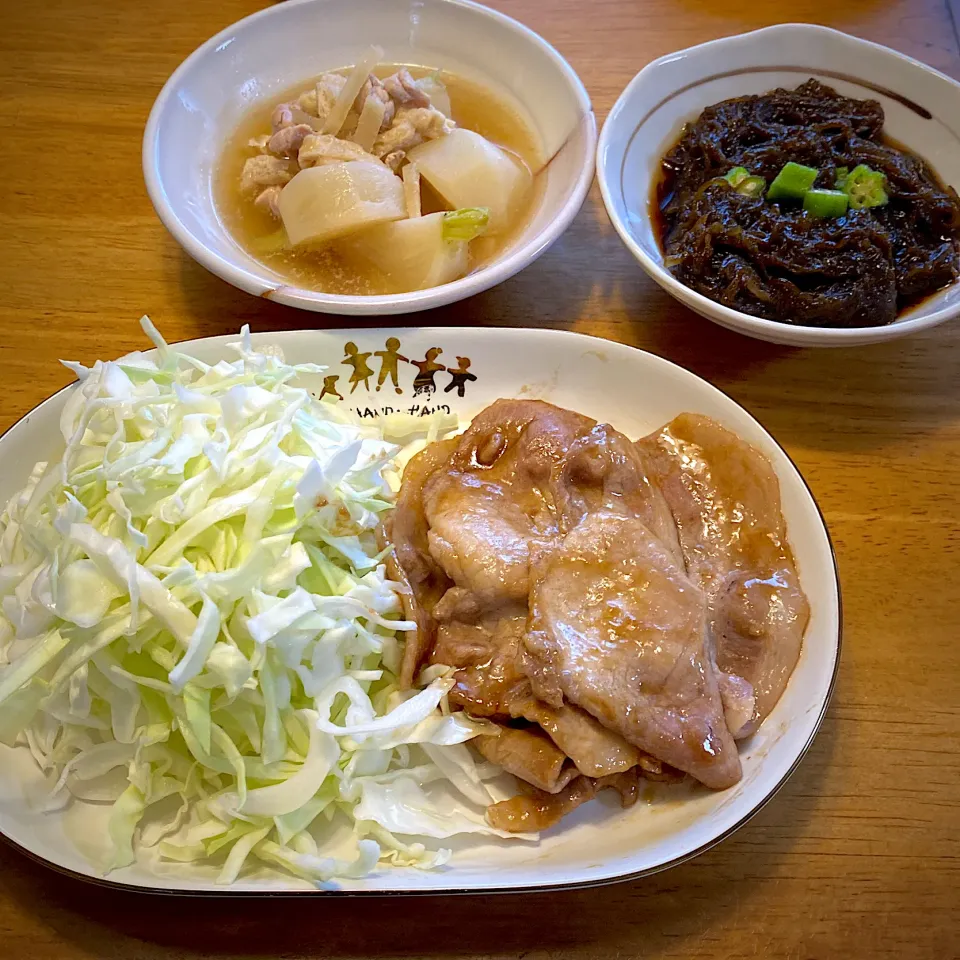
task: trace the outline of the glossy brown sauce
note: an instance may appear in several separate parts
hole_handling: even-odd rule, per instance
[[[271,130],[270,116],[276,104],[291,100],[312,87],[316,78],[308,78],[282,93],[256,104],[244,117],[224,147],[214,175],[214,197],[218,215],[234,241],[250,255],[268,267],[287,283],[308,289],[343,295],[375,295],[389,292],[376,272],[360,272],[354,264],[346,264],[331,247],[305,250],[291,249],[271,250],[269,238],[277,234],[279,224],[268,213],[256,207],[240,190],[240,176],[246,159],[257,153],[247,142]],[[521,159],[535,173],[545,161],[537,135],[514,107],[488,87],[445,70],[439,73],[451,100],[452,119],[460,126],[476,132]],[[469,246],[470,273],[497,258],[522,231],[529,220],[541,188],[540,178],[535,177],[533,188],[507,230],[495,236],[476,238]],[[423,214],[448,209],[428,184],[421,180]],[[383,78],[396,71],[401,64],[380,64],[375,72]],[[433,70],[407,65],[415,79],[432,74]],[[348,73],[349,68],[337,72]]]

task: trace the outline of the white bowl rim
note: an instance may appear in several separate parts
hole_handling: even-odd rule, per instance
[[[498,327],[499,335],[522,342],[532,332],[540,336],[596,341],[606,349],[639,352],[661,366],[673,369],[680,378],[690,378],[731,403],[755,423],[770,445],[782,453],[815,509],[832,564],[832,576],[836,597],[836,639],[832,669],[815,722],[807,738],[782,776],[757,803],[747,809],[736,823],[689,851],[657,865],[627,873],[577,881],[479,888],[466,886],[437,889],[231,890],[183,889],[141,885],[76,871],[39,854],[8,837],[0,829],[0,841],[39,864],[69,878],[96,886],[156,896],[177,896],[203,898],[314,897],[406,897],[475,896],[553,892],[601,887],[648,877],[687,863],[721,843],[753,819],[781,790],[799,767],[820,731],[835,692],[842,656],[844,623],[842,588],[836,552],[823,511],[808,482],[789,453],[749,410],[717,386],[677,363],[649,351],[575,331],[546,328]],[[300,328],[286,331],[259,331],[252,333],[253,341],[268,342],[279,334],[286,337],[309,336],[335,333],[339,337],[360,337],[385,328],[320,329]],[[36,411],[78,385],[74,380],[47,397],[0,434],[0,440],[15,430],[23,429]],[[413,332],[447,337],[465,328],[455,326],[389,327],[389,333],[400,337]],[[235,333],[169,342],[187,354],[190,347],[200,344],[221,346],[236,341]]]
[[[746,334],[748,330],[762,338],[789,330],[796,333],[795,345],[806,335],[832,341],[829,346],[859,345],[868,330],[871,343],[893,340],[937,325],[957,315],[957,304],[944,307],[930,314],[910,319],[898,320],[883,326],[840,328],[788,324],[756,317],[722,305],[680,282],[662,265],[649,256],[632,235],[627,226],[615,211],[612,191],[604,171],[604,163],[597,163],[597,176],[603,201],[609,217],[621,239],[648,274],[664,289],[686,305],[715,317],[722,325]],[[605,120],[598,142],[598,157],[602,157],[608,146],[614,125],[619,119],[635,89],[660,67],[681,57],[715,46],[776,33],[798,32],[839,37],[850,44],[867,47],[899,60],[948,83],[960,93],[960,83],[925,63],[884,45],[862,39],[842,31],[816,24],[796,22],[778,24],[712,40],[665,55],[649,63],[637,73],[620,95]]]
[[[561,210],[540,233],[499,260],[451,283],[403,294],[367,296],[331,294],[294,287],[283,282],[269,283],[211,250],[185,226],[173,210],[160,179],[155,156],[159,148],[158,135],[162,115],[182,79],[234,33],[294,5],[338,2],[334,0],[288,0],[283,4],[268,7],[232,23],[199,46],[181,62],[162,87],[150,111],[142,140],[142,165],[146,188],[157,215],[170,233],[194,260],[222,279],[251,294],[306,310],[363,315],[374,315],[416,311],[448,304],[481,292],[503,282],[537,259],[560,237],[580,211],[594,177],[596,159],[597,125],[589,95],[579,75],[551,43],[518,20],[473,0],[439,0],[447,5],[465,8],[500,23],[540,48],[566,79],[581,111],[579,125],[585,135],[585,161]],[[578,131],[572,130],[566,143]]]

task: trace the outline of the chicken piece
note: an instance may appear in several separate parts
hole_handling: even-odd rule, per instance
[[[383,81],[382,86],[389,97],[398,107],[403,106],[419,107],[423,108],[431,106],[430,98],[417,85],[415,80],[406,68],[402,68],[394,74],[388,77]]]
[[[271,115],[271,122],[272,132],[276,133],[286,127],[291,126],[295,123],[293,109],[293,105],[289,103],[281,103],[276,106]]]
[[[292,164],[288,161],[268,154],[262,154],[246,159],[241,175],[241,189],[244,193],[261,192],[261,188],[275,185],[282,186],[289,182],[292,178],[293,174]]]
[[[740,738],[753,732],[776,704],[798,660],[810,611],[787,540],[776,475],[766,456],[708,417],[684,413],[658,432],[640,441],[640,446],[675,518],[688,575],[702,588],[708,600],[718,668],[752,685],[753,715],[747,723],[740,723],[746,705],[742,683],[735,698],[728,683],[724,701],[736,706],[728,721]]]
[[[596,779],[580,776],[573,780],[561,790],[553,793],[537,790],[532,790],[492,805],[486,810],[487,821],[496,828],[510,832],[529,832],[545,830],[555,825],[565,815],[584,803],[594,798],[599,791],[605,788],[616,789],[620,795],[622,807],[629,807],[635,803],[639,792],[639,780],[635,770]]]
[[[741,768],[736,746],[725,722],[714,666],[707,652],[706,606],[701,591],[692,583],[667,548],[640,519],[602,511],[585,517],[558,549],[538,560],[530,599],[531,627],[525,638],[526,669],[537,697],[558,708],[567,700],[585,710],[637,748],[715,788],[726,788],[740,780]]]
[[[661,539],[678,561],[682,560],[676,525],[662,491],[649,479],[646,463],[640,449],[625,436],[608,425],[598,424],[587,434],[577,439],[570,447],[556,482],[556,498],[564,530],[572,530],[589,512],[610,511],[641,518],[652,532]]]
[[[267,144],[268,151],[276,155],[291,158],[296,158],[303,142],[306,137],[314,133],[313,128],[304,123],[300,123],[284,127],[272,135]]]
[[[491,607],[502,601],[525,602],[529,591],[530,546],[549,545],[559,534],[550,480],[570,444],[594,424],[589,419],[542,402],[500,400],[483,411],[461,437],[447,470],[436,472],[424,486],[423,499],[430,553],[456,585],[475,594],[481,605]]]
[[[422,498],[423,486],[436,470],[445,467],[458,443],[458,438],[435,441],[409,461],[403,473],[403,481],[394,510],[385,524],[383,532],[387,540],[394,544],[394,551],[387,561],[388,571],[394,580],[407,583],[411,589],[410,596],[404,598],[407,617],[415,620],[418,628],[415,635],[407,635],[400,676],[401,689],[410,689],[421,667],[434,645],[437,630],[432,611],[450,585],[450,581],[428,551],[427,525]]]
[[[383,82],[372,73],[364,83],[354,101],[352,109],[359,117],[368,98],[373,97],[383,103],[385,110],[380,129],[385,131],[392,123],[396,113],[396,104],[387,91]]]
[[[431,140],[446,135],[455,127],[454,122],[432,107],[403,107],[398,109],[390,127],[381,133],[374,145],[373,152],[377,157],[383,157],[394,151],[406,151],[427,140]]]
[[[256,207],[267,212],[275,219],[281,219],[278,202],[282,187],[278,185],[272,185],[263,189],[254,202]]]
[[[498,765],[511,774],[549,794],[561,792],[574,778],[581,779],[576,768],[543,731],[535,727],[519,729],[503,726],[499,736],[480,736],[470,742],[484,758]]]
[[[357,144],[328,134],[311,133],[305,136],[299,149],[298,160],[301,169],[333,163],[356,160],[379,162],[378,158],[373,156]]]

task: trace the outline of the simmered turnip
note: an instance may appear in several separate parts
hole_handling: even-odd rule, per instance
[[[507,229],[513,216],[522,205],[532,186],[532,175],[522,163],[476,132],[458,127],[445,136],[424,143],[410,150],[407,155],[409,160],[416,163],[422,176],[453,209],[483,206],[489,210],[491,234]]]
[[[392,292],[405,292],[424,289],[453,281],[465,275],[468,269],[468,242],[484,230],[488,215],[484,209],[472,208],[400,220],[367,229],[340,240],[336,249],[344,259],[362,269],[373,267],[381,276],[386,287]]]
[[[322,243],[363,228],[399,219],[406,215],[404,192],[401,179],[380,162],[358,160],[323,165],[302,170],[283,188],[278,203],[283,224],[291,243],[295,246],[305,243]]]

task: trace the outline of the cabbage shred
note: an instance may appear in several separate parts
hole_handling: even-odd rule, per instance
[[[106,870],[130,865],[139,857],[215,864],[222,882],[232,882],[250,857],[313,882],[366,875],[382,861],[428,868],[445,862],[450,851],[409,839],[495,832],[482,817],[492,771],[474,762],[464,743],[488,728],[446,708],[450,671],[434,670],[429,683],[418,691],[399,691],[397,677],[404,636],[416,626],[403,619],[402,586],[389,580],[375,529],[394,501],[399,439],[431,439],[454,424],[437,420],[367,424],[297,385],[299,378],[325,369],[312,364],[287,364],[276,350],[256,351],[245,327],[233,362],[206,363],[175,353],[144,317],[144,328],[158,347],[154,358],[139,353],[91,367],[68,363],[81,379],[64,406],[60,424],[66,450],[60,462],[39,463],[0,519],[0,742],[28,747],[50,783],[45,805],[56,810],[74,799],[112,802]],[[431,787],[441,781],[448,792],[438,800]]]

